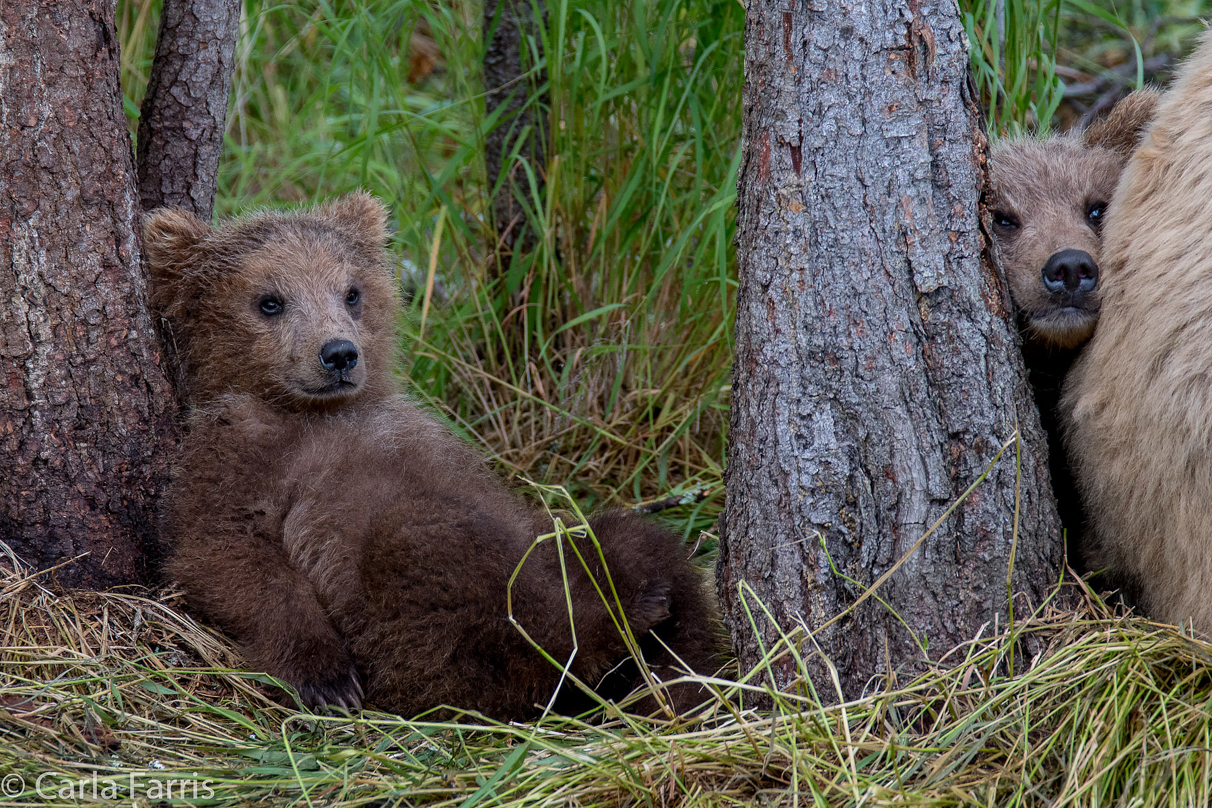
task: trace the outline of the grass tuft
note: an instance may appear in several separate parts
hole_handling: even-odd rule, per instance
[[[353,717],[311,715],[280,705],[266,696],[267,677],[237,671],[241,662],[224,641],[177,610],[171,594],[155,599],[132,593],[57,593],[20,568],[0,574],[0,764],[7,805],[76,805],[111,787],[114,802],[138,798],[171,804],[494,805],[514,807],[573,803],[581,805],[857,805],[1006,806],[1203,805],[1212,797],[1211,646],[1168,628],[1112,614],[1094,598],[1079,612],[1051,611],[1021,622],[1011,631],[989,630],[952,653],[947,665],[907,682],[879,679],[864,699],[838,704],[810,693],[775,695],[750,683],[758,677],[704,679],[718,695],[696,715],[675,721],[641,718],[614,710],[598,725],[552,715],[534,724],[499,724],[468,714],[461,722],[413,720],[369,712]],[[1014,677],[1006,673],[1012,648],[1026,661]]]
[[[1055,54],[1062,6],[1075,0],[959,0],[960,12],[971,47],[971,68],[974,81],[987,114],[985,127],[995,136],[1031,130],[1047,132],[1063,99],[1064,85],[1056,71]]]

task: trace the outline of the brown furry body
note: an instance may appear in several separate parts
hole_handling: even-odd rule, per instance
[[[1198,632],[1212,636],[1212,377],[1212,222],[1208,209],[1212,194],[1212,55],[1212,38],[1205,34],[1199,49],[1182,67],[1173,88],[1163,96],[1155,120],[1125,170],[1105,226],[1107,277],[1100,327],[1067,380],[1061,407],[1067,421],[1066,437],[1090,521],[1097,563],[1138,587],[1141,604],[1150,616],[1168,622],[1191,621]]]
[[[169,498],[169,524],[175,549],[169,572],[184,586],[189,604],[241,642],[251,663],[293,685],[308,705],[359,705],[362,696],[378,707],[409,716],[444,704],[504,719],[526,718],[558,690],[561,672],[531,646],[509,619],[509,592],[516,621],[549,654],[606,697],[622,696],[640,677],[615,620],[624,615],[646,658],[665,680],[677,675],[674,653],[699,672],[713,672],[712,610],[679,539],[628,514],[607,514],[590,521],[604,553],[608,574],[588,538],[564,539],[562,564],[553,539],[538,544],[510,587],[510,579],[537,535],[552,532],[551,519],[512,496],[469,448],[394,390],[390,369],[396,304],[383,250],[385,213],[376,201],[359,194],[309,212],[253,216],[214,230],[181,211],[159,212],[146,226],[154,304],[168,320],[180,345],[193,409]],[[565,684],[556,708],[576,712],[588,706],[587,696]],[[348,342],[357,362],[323,360]],[[687,685],[673,696],[691,701],[699,691]],[[562,566],[566,572],[575,636],[570,626]]]
[[[990,206],[996,258],[1007,279],[1024,334],[1023,352],[1041,421],[1049,437],[1051,475],[1063,525],[1067,528],[1069,563],[1080,569],[1084,567],[1080,542],[1076,541],[1085,520],[1060,435],[1058,408],[1062,382],[1097,324],[1101,303],[1102,218],[1107,213],[1123,167],[1155,111],[1158,95],[1151,91],[1137,91],[1118,103],[1110,114],[1085,131],[1045,139],[1019,138],[1004,141],[994,148],[990,163],[993,192]]]

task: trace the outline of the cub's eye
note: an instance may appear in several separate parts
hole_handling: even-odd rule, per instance
[[[258,303],[258,307],[261,312],[268,316],[274,316],[280,314],[283,308],[283,303],[281,299],[275,296],[268,295],[261,298]]]
[[[992,218],[994,226],[1003,231],[1010,232],[1018,229],[1022,225],[1014,214],[1002,211],[994,211]]]
[[[1100,228],[1108,205],[1104,202],[1096,202],[1089,205],[1087,209],[1086,215],[1089,222],[1096,230]]]
[[[346,304],[352,306],[357,304],[360,299],[360,292],[357,288],[352,288],[346,293],[345,300]]]

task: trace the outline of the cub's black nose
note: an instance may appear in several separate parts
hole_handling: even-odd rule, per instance
[[[1074,249],[1066,249],[1053,254],[1046,263],[1042,271],[1042,279],[1047,292],[1054,293],[1065,291],[1088,293],[1097,286],[1099,269],[1093,258],[1087,252]]]
[[[358,352],[356,346],[348,340],[332,340],[323,346],[320,353],[320,361],[324,369],[340,371],[353,368],[358,362]]]

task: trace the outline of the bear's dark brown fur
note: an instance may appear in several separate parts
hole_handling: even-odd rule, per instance
[[[657,676],[668,681],[685,665],[700,673],[714,673],[716,640],[704,587],[678,538],[629,514],[610,513],[590,520],[606,563],[582,531],[537,543],[510,586],[510,579],[538,535],[552,533],[552,519],[510,494],[477,454],[395,390],[392,355],[397,304],[384,250],[385,210],[368,195],[359,194],[297,214],[262,213],[213,229],[184,211],[159,211],[145,225],[153,305],[169,323],[183,364],[192,411],[169,497],[168,522],[174,549],[169,571],[185,588],[188,604],[240,641],[251,664],[294,686],[308,706],[369,704],[407,716],[445,704],[503,719],[526,718],[560,689],[556,709],[577,713],[590,703],[520,632],[509,616],[545,651],[605,697],[621,697],[641,680],[617,621],[625,621]],[[685,685],[670,692],[685,704],[699,697],[698,686]]]
[[[1097,325],[1101,303],[1102,218],[1109,208],[1124,165],[1154,113],[1159,95],[1149,89],[1130,94],[1087,130],[1043,139],[1015,138],[1000,142],[993,151],[990,164],[993,193],[990,202],[995,255],[1008,283],[1023,331],[1023,353],[1042,423],[1049,437],[1050,469],[1062,523],[1067,528],[1069,563],[1083,572],[1085,565],[1079,537],[1085,520],[1061,438],[1058,407],[1063,380]]]

